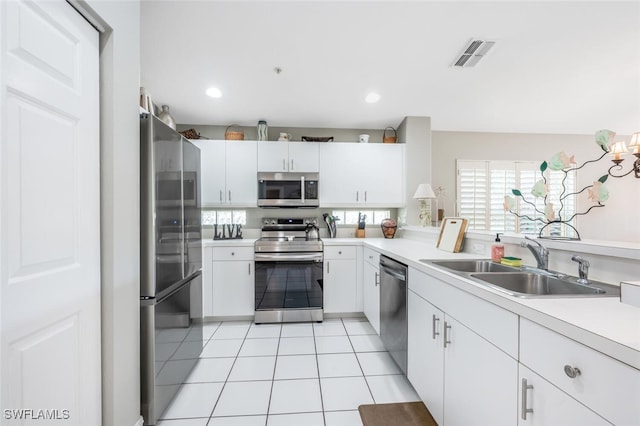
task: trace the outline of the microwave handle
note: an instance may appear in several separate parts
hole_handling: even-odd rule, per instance
[[[301,176],[301,200],[304,204],[305,200],[305,177],[303,176]]]

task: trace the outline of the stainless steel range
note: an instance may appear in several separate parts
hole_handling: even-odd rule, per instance
[[[264,218],[261,237],[255,243],[255,323],[265,323],[323,321],[323,243],[319,237],[318,222],[316,218]]]

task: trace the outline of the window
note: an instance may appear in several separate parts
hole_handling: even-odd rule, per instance
[[[544,199],[533,197],[531,190],[536,182],[541,179],[540,162],[494,161],[479,161],[457,160],[457,187],[459,216],[469,219],[468,229],[531,234],[538,233],[544,223],[536,219],[544,218],[540,211],[544,211]],[[552,203],[557,216],[568,218],[576,212],[575,195],[567,195],[575,192],[576,180],[576,171],[572,171],[567,174],[561,171],[548,170],[547,181],[549,190],[548,201]],[[525,199],[514,196],[516,203],[515,211],[524,217],[519,217],[504,210],[504,196],[512,194],[512,189],[520,189]],[[559,213],[561,196],[565,207]]]
[[[216,224],[235,224],[246,225],[246,210],[212,210],[202,209],[201,213],[202,219],[202,225],[211,227]]]
[[[391,217],[391,210],[333,210],[332,215],[339,218],[338,225],[357,225],[359,213],[366,215],[365,223],[370,225],[373,224],[380,224],[382,220]]]

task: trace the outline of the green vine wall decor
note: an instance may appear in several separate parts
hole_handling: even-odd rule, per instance
[[[609,175],[604,175],[589,185],[576,192],[568,192],[566,185],[567,177],[570,172],[579,170],[588,164],[597,162],[604,158],[610,151],[610,145],[616,133],[606,129],[595,132],[595,142],[603,152],[599,157],[585,162],[577,166],[573,155],[569,156],[564,151],[556,153],[549,161],[543,161],[539,167],[542,177],[533,186],[530,193],[537,199],[542,199],[544,208],[540,208],[533,202],[526,199],[520,189],[512,189],[512,194],[515,198],[509,195],[504,196],[504,210],[518,217],[543,224],[537,237],[544,238],[580,240],[580,236],[577,230],[570,222],[578,216],[587,214],[594,208],[604,207],[609,197],[609,192],[605,184]],[[586,210],[567,215],[563,212],[567,198],[574,195],[578,195],[586,191],[588,200],[593,203]],[[562,190],[559,196],[559,206],[555,206],[549,199],[548,175],[550,170],[559,171],[565,174],[561,182]],[[553,225],[562,225],[571,228],[577,237],[544,236],[546,228]],[[521,214],[516,211],[516,198],[533,207],[534,211],[542,216],[532,217],[526,214]]]

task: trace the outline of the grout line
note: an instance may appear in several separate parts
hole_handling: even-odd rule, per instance
[[[320,371],[317,346],[316,340],[316,336],[314,324],[312,324],[312,328],[313,342],[315,351],[316,367],[318,375],[318,379],[319,393],[321,405],[322,412],[323,424],[326,426],[326,422],[325,409],[322,391],[322,385],[320,375]]]
[[[283,326],[281,323],[280,329],[276,351],[274,366],[271,383],[271,385],[268,404],[267,408],[267,412],[265,418],[265,426],[267,425],[269,417],[269,413],[271,408],[271,403],[273,394],[273,390],[275,379],[276,369],[278,364],[278,360],[280,344],[282,337]]]
[[[271,405],[275,380],[276,369],[280,358],[290,356],[309,356],[314,355],[316,360],[317,378],[319,387],[323,421],[326,426],[326,414],[325,405],[322,392],[322,386],[319,363],[319,356],[324,354],[319,354],[316,341],[316,337],[331,337],[333,336],[316,335],[314,324],[312,324],[312,336],[291,336],[294,337],[311,337],[313,340],[315,353],[311,354],[279,354],[279,351],[283,337],[284,324],[281,325],[278,337],[263,337],[266,338],[277,338],[278,341],[275,355],[251,355],[245,358],[271,357],[275,357],[271,382],[271,386],[267,411],[265,415],[265,426],[266,426],[270,415],[302,414],[307,412],[278,413],[270,414]],[[235,382],[228,381],[232,372],[235,367],[243,347],[247,340],[257,339],[255,338],[249,339],[248,334],[251,329],[256,323],[252,322],[246,331],[244,338],[235,340],[243,340],[235,356],[217,357],[201,357],[198,359],[223,358],[233,358],[233,361],[224,381],[197,382],[191,383],[183,383],[182,386],[186,384],[209,383],[223,383],[222,387],[209,416],[207,421],[207,425],[211,423],[213,418],[213,414],[219,403],[222,395],[228,383],[237,383],[257,381],[267,381],[265,380],[243,380]],[[350,335],[346,330],[343,318],[339,318],[339,323],[345,330],[352,352],[337,352],[334,354],[346,354],[353,353],[356,357],[362,376],[347,376],[331,377],[326,379],[343,378],[353,378],[362,377],[364,378],[372,400],[376,403],[372,391],[357,354],[363,352],[356,352],[355,348],[352,341],[352,337],[361,335]],[[288,379],[281,379],[282,381],[295,380],[312,380],[316,378],[292,378]],[[218,331],[224,322],[221,322],[216,329],[207,343],[213,339],[213,335]],[[330,412],[351,411],[357,411],[358,408],[346,410],[333,410]],[[371,376],[402,375],[402,373],[395,373],[393,374],[380,374]],[[245,417],[241,414],[224,417]],[[235,339],[217,339],[218,341],[225,340],[233,340]],[[375,352],[388,352],[386,351],[372,351]],[[317,413],[320,411],[315,411],[312,413]],[[326,353],[329,355],[335,353]]]
[[[351,340],[351,336],[352,335],[348,334],[348,337],[354,351],[355,356],[362,373],[362,376],[369,391],[372,400],[376,405],[376,401],[374,397],[368,381],[361,363],[354,346],[353,347],[353,343]]]
[[[209,420],[207,424],[210,422],[214,412],[227,385],[230,376],[232,372],[237,360],[241,349],[243,345],[249,330],[251,326],[249,326],[245,334],[245,338],[243,338],[243,341],[238,350],[234,358],[231,368],[230,368],[223,385],[218,396],[209,416]],[[214,334],[218,331],[224,322],[223,320],[219,325],[214,333],[211,337],[212,340]],[[224,340],[223,338],[219,340]]]

